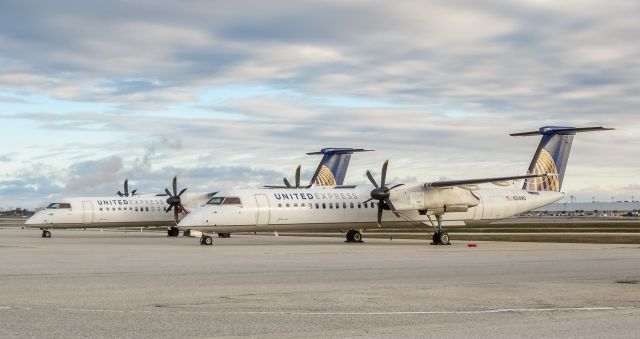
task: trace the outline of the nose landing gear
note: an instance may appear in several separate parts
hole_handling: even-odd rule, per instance
[[[203,235],[200,239],[200,243],[201,245],[205,245],[209,246],[213,245],[213,239],[211,236],[207,235]]]
[[[51,232],[49,230],[43,229],[42,232],[42,238],[50,238],[51,236]]]

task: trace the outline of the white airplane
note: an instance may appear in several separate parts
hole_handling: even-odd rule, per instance
[[[201,232],[200,244],[211,245],[213,241],[209,233],[214,232],[232,233],[239,232],[311,230],[336,231],[346,232],[346,242],[361,242],[363,229],[386,226],[394,228],[419,225],[434,228],[433,244],[449,244],[449,236],[442,226],[471,225],[484,224],[516,215],[558,201],[564,197],[561,188],[574,135],[580,132],[611,130],[603,127],[582,128],[547,126],[533,132],[510,134],[516,136],[542,135],[542,139],[535,153],[526,175],[464,180],[452,180],[406,184],[387,185],[386,179],[388,160],[383,164],[379,185],[368,170],[366,174],[372,185],[346,186],[342,185],[302,188],[269,187],[261,189],[221,192],[209,200],[205,206],[195,209],[179,222],[178,228]],[[508,181],[524,179],[523,189],[510,189]],[[384,213],[385,209],[392,213]]]
[[[63,198],[51,203],[44,209],[37,212],[24,223],[28,228],[38,228],[42,230],[42,237],[51,238],[51,229],[89,228],[132,227],[168,226],[167,236],[179,236],[179,230],[176,226],[183,215],[188,211],[203,205],[218,192],[207,192],[185,193],[186,188],[178,192],[176,178],[173,177],[173,194],[166,188],[164,194],[136,194],[137,190],[128,191],[128,179],[124,183],[124,193],[117,191],[118,197],[75,197]],[[357,152],[365,152],[370,150],[347,148],[325,148],[320,151],[308,154],[324,154],[314,174],[310,185],[341,185],[345,177],[351,155]],[[300,166],[296,170],[296,187],[299,187]],[[292,187],[285,177],[285,187]],[[228,234],[220,232],[219,236],[228,238]],[[173,210],[173,215],[167,213]]]

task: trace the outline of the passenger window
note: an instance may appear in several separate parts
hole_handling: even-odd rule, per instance
[[[336,203],[336,209],[339,209],[340,207],[340,203]]]
[[[137,212],[138,211],[138,207],[135,207],[135,211]]]
[[[326,209],[326,204],[324,203],[322,203],[322,208],[325,209]]]
[[[121,209],[121,207],[118,207],[119,212]]]
[[[101,207],[98,209],[101,211],[103,211],[103,208]]]
[[[333,209],[333,203],[330,202],[329,204],[329,208],[332,209]]]
[[[149,207],[146,207],[146,211],[148,212],[149,211]]]
[[[353,209],[354,207],[354,203],[352,202],[350,202],[350,208]]]
[[[290,205],[289,203],[285,203],[287,204],[285,205],[287,208],[291,206]]]
[[[305,207],[305,203],[301,203],[301,207]]]
[[[315,208],[318,209],[319,209],[319,203],[315,203]]]
[[[280,203],[278,203],[277,207],[280,208],[282,207],[282,204]]]
[[[299,204],[295,203],[294,202],[293,207],[298,207],[298,205]]]
[[[347,206],[346,202],[343,202],[343,208],[345,208],[346,210]]]
[[[357,208],[361,209],[359,208],[361,208],[361,203],[357,203]]]

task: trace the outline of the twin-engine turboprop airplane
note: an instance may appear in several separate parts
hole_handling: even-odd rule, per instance
[[[291,186],[221,192],[209,200],[206,205],[193,211],[179,223],[178,228],[204,232],[200,238],[201,244],[211,245],[213,241],[208,232],[237,232],[309,230],[345,231],[347,242],[360,242],[362,237],[361,230],[377,227],[390,227],[394,228],[418,225],[434,228],[433,244],[449,244],[449,237],[442,226],[469,225],[488,223],[516,215],[552,203],[564,197],[561,188],[574,135],[580,132],[610,130],[602,127],[581,128],[548,126],[533,132],[513,134],[511,136],[543,135],[526,175],[464,180],[452,180],[406,184],[388,185],[386,179],[388,162],[384,162],[379,183],[368,170],[366,174],[372,185],[308,187]],[[509,189],[506,181],[524,179],[523,189]],[[494,186],[479,185],[493,182]]]
[[[218,192],[206,192],[186,193],[186,188],[178,192],[176,177],[173,178],[173,193],[166,189],[164,194],[141,194],[134,190],[129,192],[127,179],[124,183],[124,194],[120,190],[116,193],[119,197],[75,197],[63,198],[51,203],[44,209],[39,211],[25,222],[26,227],[42,229],[42,237],[51,237],[51,229],[62,228],[103,228],[128,227],[168,226],[167,235],[172,236],[179,236],[179,229],[175,226],[187,212],[205,203]],[[320,151],[308,154],[324,154],[310,183],[317,185],[330,185],[342,184],[347,171],[350,158],[353,153],[367,151],[363,149],[343,148],[325,148]],[[300,168],[298,167],[296,176],[299,187]],[[226,233],[220,232],[221,237],[227,237]],[[173,211],[172,215],[168,213]]]

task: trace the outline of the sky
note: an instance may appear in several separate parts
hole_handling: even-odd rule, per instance
[[[366,168],[378,174],[384,160],[390,160],[389,175],[395,183],[524,174],[539,141],[536,137],[512,138],[509,133],[528,131],[547,125],[615,127],[617,131],[580,134],[575,139],[562,190],[579,201],[640,199],[640,138],[640,19],[640,2],[636,1],[382,1],[176,1],[156,0],[94,2],[81,0],[42,1],[2,0],[0,10],[0,208],[36,208],[64,196],[113,195],[129,177],[130,187],[146,193],[161,192],[177,174],[179,186],[194,191],[214,191],[281,183],[283,175],[291,178],[298,164],[303,165],[303,180],[308,180],[320,158],[304,154],[325,147],[366,147],[377,151],[354,155],[345,183],[364,183]]]

